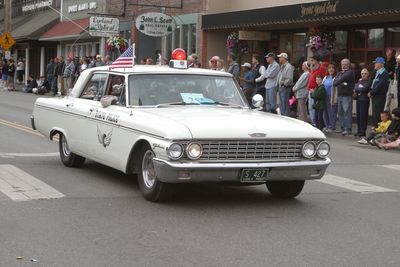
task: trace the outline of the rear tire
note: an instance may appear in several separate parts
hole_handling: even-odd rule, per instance
[[[68,167],[73,167],[77,168],[82,166],[85,162],[85,158],[75,154],[70,151],[69,148],[68,143],[64,135],[60,133],[59,136],[59,147],[60,157],[63,164]]]
[[[305,182],[304,180],[300,180],[298,181],[272,181],[266,182],[266,186],[271,194],[275,197],[282,198],[293,198],[299,195],[301,192],[304,186]]]
[[[163,202],[167,201],[171,199],[175,191],[175,184],[171,184],[162,182],[157,179],[154,166],[152,159],[156,156],[152,150],[149,145],[144,145],[139,152],[140,154],[138,162],[137,161],[139,171],[138,172],[138,181],[139,187],[144,197],[148,200],[154,202]]]

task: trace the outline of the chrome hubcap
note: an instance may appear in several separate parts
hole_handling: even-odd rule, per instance
[[[150,189],[154,186],[156,179],[156,174],[153,161],[154,155],[155,154],[151,151],[146,151],[146,152],[143,157],[142,166],[142,174],[144,183],[146,187]]]
[[[62,150],[63,154],[67,157],[70,155],[70,151],[66,140],[64,136],[62,138]]]

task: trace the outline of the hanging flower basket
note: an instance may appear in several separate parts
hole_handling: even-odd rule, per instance
[[[226,41],[226,47],[228,54],[231,54],[239,58],[243,55],[249,53],[248,43],[247,41],[239,40],[239,36],[237,31],[233,31],[228,37]]]
[[[323,27],[311,27],[307,35],[308,39],[308,44],[305,46],[310,47],[310,48],[313,52],[316,55],[325,56],[329,54],[333,49],[335,40],[335,33],[331,31],[328,30],[326,26],[321,26]]]
[[[110,37],[106,42],[106,47],[107,51],[111,52],[116,51],[120,52],[120,53],[124,52],[127,48],[127,40],[124,38],[120,36],[113,36],[115,37]]]

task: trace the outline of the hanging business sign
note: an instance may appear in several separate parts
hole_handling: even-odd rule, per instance
[[[119,34],[119,19],[115,18],[101,17],[90,17],[89,24],[89,35],[99,37],[107,37],[114,36]]]
[[[46,0],[42,1],[31,1],[26,4],[22,6],[22,11],[23,13],[31,11],[35,11],[41,9],[47,8],[53,5],[53,0]]]
[[[238,32],[238,36],[239,40],[247,40],[252,41],[250,40],[259,41],[270,41],[271,39],[271,34],[270,32],[254,31],[247,31],[239,30]]]
[[[176,25],[174,19],[167,15],[162,13],[150,12],[151,13],[146,13],[139,15],[136,19],[136,28],[141,32],[146,35],[156,37],[160,37],[165,36],[169,34],[174,30]]]

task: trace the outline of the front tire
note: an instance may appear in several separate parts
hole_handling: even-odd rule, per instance
[[[272,181],[266,182],[266,186],[271,194],[275,197],[282,198],[293,198],[299,195],[301,192],[304,186],[305,182],[304,180],[300,180],[298,181]]]
[[[64,135],[60,133],[59,138],[59,147],[60,157],[63,164],[68,167],[73,167],[77,168],[82,166],[84,164],[85,158],[75,154],[70,151],[69,148],[68,143]]]
[[[148,200],[154,202],[163,202],[167,201],[171,199],[174,193],[175,189],[175,184],[170,184],[159,181],[156,175],[153,159],[155,156],[149,145],[144,145],[140,151],[140,155],[139,159],[137,163],[139,168],[138,177],[138,181],[139,187],[144,197]]]

